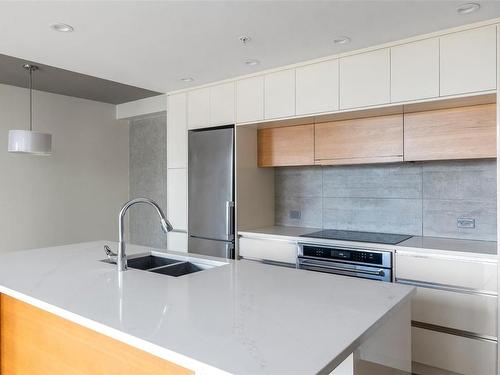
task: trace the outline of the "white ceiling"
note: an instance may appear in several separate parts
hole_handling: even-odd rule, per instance
[[[219,80],[270,68],[324,56],[491,18],[500,17],[500,1],[475,1],[482,5],[478,12],[466,15],[457,15],[456,6],[468,1],[444,1],[174,1],[66,1],[60,2],[0,1],[0,53],[131,85],[162,92]],[[52,31],[49,24],[63,22],[74,26],[75,32],[66,34]],[[341,46],[333,44],[333,39],[341,34],[352,38],[352,44]],[[252,40],[245,48],[237,38],[243,34],[251,36]],[[243,62],[247,59],[258,59],[262,63],[256,67],[248,67]],[[196,79],[191,83],[184,83],[178,79],[188,76]]]

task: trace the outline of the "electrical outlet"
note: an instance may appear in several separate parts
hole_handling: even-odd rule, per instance
[[[293,219],[300,219],[301,217],[301,211],[299,210],[290,210],[289,215],[290,218]]]
[[[475,219],[473,218],[457,218],[457,228],[461,228],[474,229],[475,227]]]

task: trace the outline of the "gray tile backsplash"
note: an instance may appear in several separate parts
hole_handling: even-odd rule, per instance
[[[402,198],[337,198],[323,198],[323,227],[347,230],[354,230],[389,233],[401,233],[413,235],[420,235],[422,228],[422,200],[413,198],[406,199]]]
[[[482,240],[496,240],[496,160],[471,160],[469,161],[454,161],[347,166],[276,168],[275,186],[276,204],[275,211],[277,225],[327,228],[383,232]],[[457,228],[457,218],[470,218],[475,220],[475,228]],[[300,217],[296,219],[297,213],[291,211],[300,211]]]
[[[156,201],[162,209],[166,210],[167,197],[166,190],[166,115],[134,120],[130,121],[129,140],[130,153],[129,158],[129,193],[130,199],[138,197],[147,197]],[[138,205],[130,209],[130,242],[135,244],[160,248],[166,248],[166,237],[161,230],[157,215],[150,206]]]

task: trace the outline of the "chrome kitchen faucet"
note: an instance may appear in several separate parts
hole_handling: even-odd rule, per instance
[[[118,272],[127,271],[127,259],[125,250],[124,229],[124,218],[127,211],[130,207],[138,203],[144,203],[153,206],[156,210],[157,213],[160,218],[161,226],[165,234],[166,233],[173,230],[173,228],[169,221],[165,217],[163,212],[157,203],[150,199],[146,198],[137,198],[129,201],[124,205],[120,211],[119,216],[119,239],[118,254],[114,254],[110,249],[105,247],[106,252],[107,256],[111,259],[116,258],[116,262],[118,267]]]

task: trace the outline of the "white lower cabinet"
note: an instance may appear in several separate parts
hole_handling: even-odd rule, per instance
[[[465,375],[492,375],[496,374],[496,366],[497,344],[491,342],[478,340],[430,330],[412,327],[412,357],[415,362]]]
[[[497,334],[497,300],[496,296],[468,294],[457,292],[418,287],[417,292],[413,299],[412,312],[412,320],[470,332],[495,337]]]
[[[417,286],[417,292],[412,301],[412,350],[414,362],[456,373],[468,375],[496,375],[497,349],[497,315],[498,311],[497,286],[497,264],[494,259],[484,259],[434,255],[425,255],[397,250],[395,266],[396,282]]]
[[[298,247],[296,242],[281,240],[274,240],[240,237],[239,240],[239,255],[245,258],[257,260],[266,260],[283,263],[296,264],[297,251]]]

